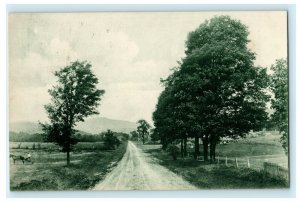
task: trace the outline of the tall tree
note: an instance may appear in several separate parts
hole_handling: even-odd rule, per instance
[[[174,129],[171,115],[172,115],[170,104],[171,102],[171,98],[169,88],[166,87],[165,89],[160,95],[158,99],[158,103],[156,105],[156,109],[153,113],[153,117],[154,125],[155,127],[154,132],[159,138],[163,149],[166,150],[169,143],[171,143],[175,138],[171,135],[175,134],[173,129]]]
[[[264,68],[259,68],[254,66],[255,54],[247,47],[249,33],[246,26],[239,21],[226,16],[220,16],[211,19],[202,24],[194,31],[189,34],[186,44],[186,57],[183,61],[181,67],[182,71],[188,72],[190,76],[195,78],[191,86],[195,90],[191,90],[191,94],[203,117],[201,118],[204,130],[209,140],[211,159],[214,160],[215,156],[215,147],[220,138],[225,136],[234,138],[246,135],[250,129],[254,129],[258,128],[267,120],[266,103],[269,98],[265,91],[268,84],[268,77]]]
[[[166,101],[160,99],[168,98],[170,110],[158,110],[158,105],[155,113],[164,112],[164,116],[173,119],[169,122],[176,122],[175,127],[179,125],[181,129],[185,129],[187,137],[195,137],[195,159],[199,153],[199,138],[202,139],[204,151],[203,150],[205,160],[208,160],[208,144],[210,148],[211,159],[214,160],[216,145],[221,137],[230,137],[235,138],[246,135],[249,130],[259,128],[267,119],[267,115],[265,111],[268,96],[265,91],[268,84],[268,78],[266,73],[266,69],[255,67],[253,63],[256,55],[248,49],[247,44],[249,41],[247,38],[249,33],[246,26],[239,21],[234,20],[227,16],[219,16],[207,21],[202,24],[194,31],[189,34],[186,43],[186,56],[172,74],[167,79],[165,90],[161,95],[159,102],[163,103]],[[168,88],[171,93],[166,93],[170,96],[162,96]],[[156,127],[160,124],[154,121]]]
[[[91,70],[92,65],[86,62],[75,61],[68,66],[62,68],[54,73],[57,78],[57,85],[48,91],[51,97],[51,103],[45,106],[45,107],[50,123],[42,124],[44,132],[48,135],[48,140],[57,144],[62,147],[62,151],[67,153],[67,165],[70,165],[70,152],[73,148],[73,145],[77,143],[76,139],[74,136],[76,123],[84,121],[84,118],[90,115],[98,114],[97,107],[100,103],[101,97],[104,93],[104,90],[97,89],[98,80]]]
[[[137,131],[142,139],[143,144],[145,144],[145,140],[148,138],[150,131],[151,126],[150,125],[148,122],[142,119],[137,122],[138,126],[137,127]]]
[[[271,101],[271,108],[275,110],[275,112],[271,115],[272,120],[278,128],[281,134],[281,141],[282,145],[286,152],[288,151],[288,96],[288,73],[287,60],[285,59],[279,59],[270,67],[273,72],[271,76],[271,84],[270,86],[272,91],[274,95],[274,97]]]
[[[167,79],[162,81],[165,87],[165,89],[159,97],[156,109],[153,114],[153,118],[155,127],[155,130],[160,137],[164,148],[166,148],[168,144],[175,142],[180,139],[181,149],[181,156],[183,157],[187,155],[187,138],[192,137],[198,136],[198,130],[199,124],[196,122],[197,112],[193,102],[188,94],[190,86],[189,83],[192,82],[189,77],[181,77],[184,75],[179,75],[180,72],[178,68],[175,68],[173,73]],[[199,151],[199,147],[195,150]]]

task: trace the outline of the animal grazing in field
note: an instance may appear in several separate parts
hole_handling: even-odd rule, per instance
[[[14,165],[16,160],[21,160],[23,163],[24,165],[25,157],[21,156],[22,155],[17,156],[17,155],[10,154],[10,158],[12,158],[14,162]]]
[[[26,161],[32,162],[31,161],[31,156],[27,155],[27,157],[21,156],[23,155],[18,155],[10,154],[10,158],[12,158],[14,162],[15,165],[16,160],[18,160],[22,161],[23,165],[25,162]]]

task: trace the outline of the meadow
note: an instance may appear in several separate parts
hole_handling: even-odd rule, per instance
[[[160,145],[145,145],[139,144],[139,147],[154,158],[158,163],[166,167],[201,189],[223,189],[276,188],[289,188],[289,182],[287,178],[282,176],[275,176],[264,170],[264,163],[266,162],[283,167],[282,169],[288,169],[288,157],[285,153],[279,141],[280,137],[277,133],[266,133],[256,136],[252,136],[241,139],[228,141],[227,143],[217,145],[216,156],[217,154],[217,161],[213,163],[209,162],[205,162],[200,159],[198,160],[194,160],[192,154],[184,158],[178,158],[178,160],[174,161],[169,153],[162,150]],[[236,164],[236,158],[238,162],[238,168]],[[250,168],[248,165],[248,158],[250,163]],[[224,162],[227,157],[227,164]],[[192,150],[190,147],[190,154]]]
[[[105,150],[102,142],[90,142],[78,143],[71,154],[71,165],[66,167],[66,154],[61,152],[56,145],[49,143],[39,143],[41,144],[30,142],[22,143],[10,142],[10,154],[19,155],[26,155],[27,151],[31,153],[32,162],[25,161],[24,165],[21,160],[14,163],[10,157],[10,187],[11,191],[42,191],[65,190],[86,190],[91,188],[105,176],[105,174],[111,170],[123,156],[126,150],[127,142],[123,142],[116,150]]]

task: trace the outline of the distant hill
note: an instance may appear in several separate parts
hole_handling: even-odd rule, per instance
[[[133,122],[119,120],[115,120],[101,117],[97,118],[88,119],[84,122],[82,122],[78,123],[76,129],[90,133],[94,133],[92,134],[99,133],[105,131],[106,131],[109,129],[115,132],[123,132],[128,133],[134,130],[136,130],[137,126],[137,124]]]
[[[96,134],[101,132],[106,131],[109,129],[115,132],[123,132],[128,133],[136,129],[137,125],[137,124],[132,122],[119,120],[115,120],[102,117],[97,118],[87,119],[83,122],[78,123],[76,129],[87,133]],[[13,122],[15,123],[10,123],[9,131],[18,133],[21,132],[32,134],[36,133],[40,133],[42,132],[42,128],[41,127],[38,123],[28,122]]]
[[[32,134],[36,133],[40,133],[42,132],[42,128],[38,123],[28,122],[14,122],[9,124],[9,131],[18,133],[21,132]]]

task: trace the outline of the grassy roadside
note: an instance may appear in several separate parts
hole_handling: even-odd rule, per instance
[[[52,191],[75,190],[86,190],[93,187],[97,183],[104,178],[105,174],[109,172],[123,156],[126,150],[127,142],[125,142],[120,145],[118,149],[109,151],[99,150],[80,156],[80,163],[73,163],[70,167],[53,162],[50,164],[37,163],[30,165],[16,165],[10,165],[18,170],[14,176],[11,176],[11,180],[10,187],[11,191]]]
[[[272,188],[288,188],[289,186],[285,179],[272,177],[271,175],[267,173],[262,171],[258,171],[246,168],[240,168],[238,169],[234,167],[219,166],[219,165],[195,161],[192,159],[178,159],[177,161],[173,161],[171,157],[168,153],[163,151],[155,145],[156,146],[151,148],[151,145],[138,145],[145,152],[150,154],[157,159],[158,163],[184,178],[186,180],[200,189],[243,189]]]

